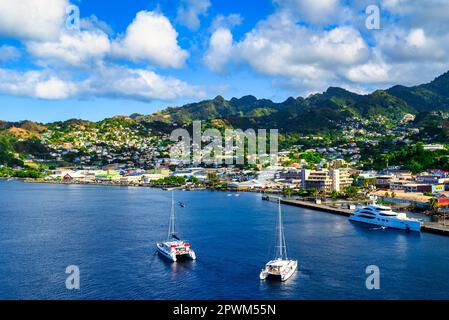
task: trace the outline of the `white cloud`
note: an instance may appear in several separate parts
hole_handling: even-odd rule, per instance
[[[184,97],[192,97],[201,98],[205,96],[204,90],[200,87],[190,85],[176,78],[160,76],[153,71],[108,65],[110,66],[100,66],[89,74],[87,78],[79,80],[63,79],[50,70],[44,70],[21,72],[8,69],[0,69],[0,93],[4,94],[50,100],[105,97],[112,98],[121,98],[134,100],[149,101],[156,99],[169,101]]]
[[[114,55],[134,61],[143,61],[155,64],[162,67],[170,67],[177,68],[183,66],[188,55],[187,51],[183,50],[177,43],[177,38],[178,34],[166,17],[156,12],[141,11],[137,14],[135,19],[128,27],[124,36],[114,42],[112,47]]]
[[[423,29],[414,29],[412,30],[411,30],[406,39],[406,42],[411,46],[420,47],[424,47],[426,44],[426,37],[424,33]]]
[[[90,15],[90,16],[86,18],[82,18],[80,21],[80,25],[81,29],[91,30],[95,30],[98,29],[111,36],[114,32],[111,26],[104,21],[103,21],[99,19],[94,15]]]
[[[309,22],[316,23],[327,23],[335,20],[340,17],[340,0],[274,0],[274,3],[278,4],[281,10],[285,10],[295,14],[295,16],[302,20]]]
[[[206,15],[209,8],[211,4],[209,0],[181,0],[179,6],[177,10],[177,15],[176,20],[181,24],[188,27],[192,31],[198,30],[200,26],[200,16]]]
[[[57,77],[53,76],[47,80],[39,81],[35,86],[35,91],[36,97],[43,99],[52,100],[56,100],[65,99],[73,95],[76,91],[75,87],[71,83],[63,81]]]
[[[0,35],[14,38],[32,40],[47,40],[56,39],[64,25],[65,19],[65,11],[68,4],[68,0],[0,0]]]
[[[259,23],[257,27],[245,35],[244,39],[236,45],[240,57],[257,71],[265,75],[285,77],[296,83],[300,82],[307,84],[326,83],[327,80],[332,80],[342,76],[338,69],[366,62],[369,57],[369,50],[362,37],[358,31],[351,27],[337,27],[328,31],[316,31],[297,25],[289,15],[278,13]]]
[[[204,97],[205,93],[200,87],[192,86],[181,80],[171,77],[166,77],[159,75],[152,71],[140,69],[133,69],[125,67],[109,66],[101,69],[88,79],[82,84],[85,94],[93,96],[118,97],[136,100],[150,101],[154,99],[163,100],[174,100],[181,97]]]
[[[243,20],[243,19],[240,14],[230,14],[228,15],[217,15],[213,20],[209,29],[212,33],[213,32],[220,28],[229,29],[231,29],[241,24]]]
[[[46,71],[32,71],[22,72],[6,69],[0,69],[0,93],[5,94],[35,98],[52,100],[57,99],[64,99],[68,98],[74,94],[76,90],[74,85],[72,83],[64,81]]]
[[[40,60],[41,64],[56,64],[65,63],[74,66],[82,67],[88,65],[88,64],[102,59],[110,52],[111,46],[108,36],[102,31],[98,29],[97,30],[85,31],[64,31],[60,36],[58,41],[50,42],[41,42],[35,41],[27,42],[26,45],[27,50],[35,57]]]
[[[6,45],[2,45],[4,46],[0,46],[0,62],[2,63],[18,59],[21,55],[21,52],[16,48],[12,46]]]
[[[222,72],[224,67],[232,56],[233,50],[233,38],[232,34],[229,29],[220,28],[214,32],[210,38],[209,47],[205,54],[204,59],[205,63],[209,69],[215,72]]]

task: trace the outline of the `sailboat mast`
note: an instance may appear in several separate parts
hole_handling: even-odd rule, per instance
[[[278,234],[277,236],[278,252],[277,254],[279,259],[287,259],[286,246],[284,233],[283,229],[282,216],[281,204],[281,200],[279,198],[278,207]]]
[[[175,224],[174,207],[174,193],[172,190],[171,208],[170,218],[169,222],[169,226],[168,239],[170,240],[173,235],[175,235]]]

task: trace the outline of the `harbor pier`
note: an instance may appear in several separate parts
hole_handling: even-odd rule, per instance
[[[276,196],[272,196],[264,195],[262,200],[271,201],[276,201],[280,200],[282,204],[304,208],[317,211],[320,211],[333,214],[349,217],[352,211],[348,209],[338,208],[328,206],[324,204],[319,204],[311,202],[291,199],[284,199],[280,197]],[[431,222],[424,222],[421,227],[421,231],[424,232],[442,235],[449,236],[449,226],[445,226],[439,223]]]

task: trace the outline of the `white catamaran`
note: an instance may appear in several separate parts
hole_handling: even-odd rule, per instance
[[[260,275],[260,279],[263,280],[267,279],[269,277],[280,279],[281,281],[285,281],[291,277],[295,273],[297,269],[297,260],[292,260],[288,259],[286,249],[286,244],[283,227],[282,219],[281,204],[279,199],[278,210],[277,237],[276,242],[276,257],[272,260],[267,263],[264,269],[261,270]]]
[[[157,248],[160,253],[165,257],[174,262],[175,262],[181,257],[186,257],[195,260],[196,256],[195,252],[191,248],[189,242],[185,240],[181,240],[177,235],[175,228],[175,224],[174,195],[172,191],[172,197],[171,210],[169,222],[169,230],[167,240],[168,241],[157,243]]]

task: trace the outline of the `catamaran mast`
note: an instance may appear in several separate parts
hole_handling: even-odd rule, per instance
[[[278,251],[277,256],[278,259],[287,259],[286,246],[285,237],[283,228],[282,217],[281,205],[281,201],[279,198],[278,205],[278,224],[277,228],[278,233],[277,238],[277,247]]]
[[[174,202],[174,193],[172,190],[171,208],[170,218],[169,221],[169,225],[168,240],[169,240],[174,237],[176,233],[175,230],[175,221]]]

